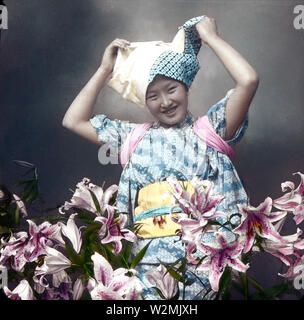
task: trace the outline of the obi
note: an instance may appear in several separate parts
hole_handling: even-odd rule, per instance
[[[139,191],[138,196],[138,205],[135,209],[134,214],[134,224],[139,226],[139,230],[137,234],[138,238],[151,238],[171,236],[176,235],[177,231],[181,229],[180,225],[173,221],[169,213],[171,208],[174,204],[174,197],[168,192],[173,192],[172,187],[165,181],[161,182],[157,182],[146,186]],[[190,195],[195,192],[191,183],[183,181],[178,182],[184,185],[187,191]],[[173,213],[181,212],[181,208],[174,208]]]

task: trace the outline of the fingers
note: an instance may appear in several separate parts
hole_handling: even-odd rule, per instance
[[[210,16],[203,15],[204,19],[215,20],[215,18]]]
[[[115,39],[112,43],[112,44],[114,47],[118,47],[122,49],[126,50],[127,48],[130,44],[131,43],[127,40],[123,39],[116,38],[118,39]]]

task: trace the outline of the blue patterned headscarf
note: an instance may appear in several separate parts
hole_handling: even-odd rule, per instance
[[[201,45],[201,40],[195,26],[203,17],[196,17],[187,21],[183,26],[179,27],[179,29],[183,28],[185,32],[185,36],[184,53],[178,53],[172,50],[165,51],[157,58],[150,71],[150,77],[148,81],[150,83],[153,81],[156,75],[162,75],[173,79],[185,83],[188,88],[190,87],[200,67],[197,59],[197,55],[200,49]]]
[[[162,41],[138,42],[134,42],[125,50],[119,49],[112,77],[107,84],[123,96],[122,97],[133,102],[142,107],[145,107],[145,96],[148,85],[152,82],[157,75],[162,75],[184,83],[188,87],[190,87],[200,67],[197,59],[197,55],[201,46],[201,40],[195,26],[205,16],[200,16],[191,19],[184,23],[179,30],[171,43],[166,43]]]

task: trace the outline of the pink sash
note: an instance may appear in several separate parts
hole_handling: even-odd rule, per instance
[[[122,167],[124,167],[128,160],[138,143],[142,138],[144,134],[152,125],[152,123],[143,123],[134,128],[128,135],[121,149],[120,159]]]
[[[194,131],[200,139],[202,139],[207,145],[216,150],[225,154],[231,158],[234,154],[233,150],[215,131],[212,125],[209,120],[208,116],[204,116],[199,118],[194,122],[193,127]],[[120,159],[122,167],[125,166],[130,156],[145,133],[152,125],[152,123],[143,123],[134,128],[128,135],[121,149]]]
[[[199,118],[194,122],[194,125],[193,127],[196,134],[209,146],[218,151],[226,154],[230,158],[234,156],[234,151],[215,131],[212,125],[209,120],[208,116],[204,116]]]

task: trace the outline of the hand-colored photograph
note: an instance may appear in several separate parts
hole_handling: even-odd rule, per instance
[[[304,300],[304,151],[303,146],[304,124],[304,59],[304,2],[291,0],[52,0],[2,0],[0,6],[0,289],[1,300],[136,300],[170,301],[171,313],[180,316],[187,310],[172,308],[174,301],[225,300]],[[115,304],[105,313],[136,316],[148,310],[126,309]],[[149,314],[159,314],[162,310],[155,308]]]

